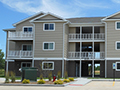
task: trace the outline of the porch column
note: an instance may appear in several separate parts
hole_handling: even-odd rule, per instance
[[[32,61],[32,67],[34,67],[34,58]]]
[[[8,59],[9,49],[9,39],[7,39],[7,53],[6,54],[8,55],[6,55]],[[9,35],[9,30],[8,33]]]
[[[7,59],[6,61],[6,75],[8,72],[8,63],[9,63]]]
[[[94,79],[94,59],[92,62],[92,76]]]
[[[81,68],[82,68],[81,64],[82,66],[81,61],[80,59],[80,67],[79,70],[80,68],[80,73],[79,74],[81,78]]]
[[[107,78],[107,60],[105,60],[105,78]]]

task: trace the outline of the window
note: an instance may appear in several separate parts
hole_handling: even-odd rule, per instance
[[[120,41],[116,41],[116,50],[120,50]]]
[[[23,27],[23,29],[24,33],[28,32],[32,32],[32,27],[28,27],[27,26]]]
[[[53,23],[45,23],[43,24],[44,26],[43,30],[46,31],[54,31],[55,29],[55,24]]]
[[[45,70],[54,70],[54,62],[42,62],[42,69]]]
[[[54,50],[55,44],[54,42],[43,42],[43,50]]]
[[[31,67],[31,62],[22,62],[21,64],[21,68],[24,67]]]
[[[116,22],[115,27],[116,25],[116,30],[120,30],[120,22]]]
[[[116,62],[116,71],[120,71],[120,62]]]
[[[31,51],[32,49],[32,45],[22,45],[22,50],[25,51]]]

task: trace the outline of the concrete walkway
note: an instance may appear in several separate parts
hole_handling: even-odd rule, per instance
[[[0,78],[0,84],[5,82],[5,78]]]
[[[69,84],[68,87],[75,86],[83,86],[88,83],[92,81],[92,79],[82,78],[77,78],[77,81],[75,81]]]

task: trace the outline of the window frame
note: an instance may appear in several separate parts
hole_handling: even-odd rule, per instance
[[[55,50],[55,42],[43,42],[43,50],[45,51],[52,50],[50,51]],[[53,43],[53,49],[44,49],[44,44],[47,43]]]
[[[117,69],[117,63],[120,63],[120,62],[116,62],[116,71],[120,71],[120,69]]]
[[[33,45],[31,44],[22,44],[22,51],[32,51],[33,50]],[[32,50],[31,48],[31,50],[23,50],[23,45],[31,45]]]
[[[116,41],[115,44],[115,48],[116,50],[120,50],[120,49],[117,49],[117,43],[119,42],[120,44],[120,41]]]
[[[117,23],[120,23],[120,21],[116,21],[115,24],[115,29],[117,30],[120,30],[120,28],[118,29],[117,27]]]
[[[31,68],[32,64],[31,62],[21,62],[21,67],[22,69],[22,65],[23,63],[28,64],[29,63]]]
[[[43,23],[43,31],[55,31],[55,23]],[[54,25],[54,29],[53,30],[47,29],[49,30],[45,30],[45,24],[53,24]]]
[[[23,26],[23,30],[22,28],[23,33],[33,33],[33,26]],[[24,28],[30,28],[31,27],[32,28],[32,32],[24,32]]]
[[[54,62],[52,61],[43,61],[42,64],[42,70],[54,70]],[[53,65],[52,69],[44,69],[43,65],[44,67],[44,63],[52,63]]]

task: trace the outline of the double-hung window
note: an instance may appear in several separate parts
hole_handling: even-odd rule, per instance
[[[120,41],[116,41],[116,50],[120,50]]]
[[[120,62],[116,62],[116,71],[120,71]]]
[[[32,45],[22,45],[22,50],[25,51],[31,51],[32,49]]]
[[[120,22],[116,22],[115,25],[116,23],[115,27],[116,25],[116,30],[120,30]]]
[[[43,26],[44,24],[43,29],[45,31],[54,31],[55,29],[55,23],[44,23]]]
[[[27,26],[23,27],[24,34],[25,33],[31,32],[29,33],[31,33],[33,28],[32,27],[28,27]]]
[[[42,69],[45,70],[54,70],[54,62],[42,62]]]
[[[54,50],[55,48],[55,43],[53,42],[43,42],[43,50]]]

